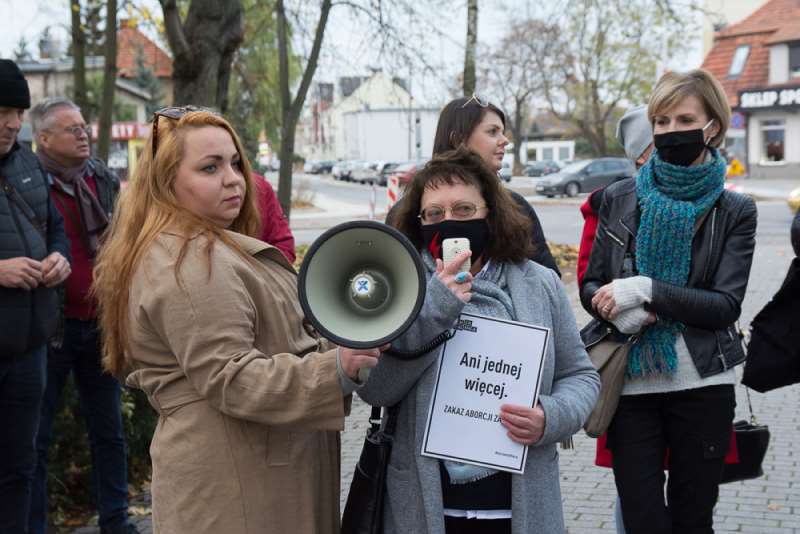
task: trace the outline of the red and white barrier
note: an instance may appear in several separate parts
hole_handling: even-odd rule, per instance
[[[390,209],[397,201],[399,197],[399,179],[396,175],[392,175],[388,177],[388,185],[387,189],[388,203],[387,209]]]

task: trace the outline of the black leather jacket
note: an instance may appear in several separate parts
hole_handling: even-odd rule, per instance
[[[757,211],[754,201],[748,197],[725,190],[705,216],[693,239],[691,265],[687,287],[682,287],[653,279],[652,301],[647,307],[659,316],[666,316],[685,323],[684,339],[700,376],[705,377],[720,373],[744,361],[745,357],[735,324],[740,315],[754,252]],[[598,319],[591,305],[592,296],[599,288],[615,279],[635,275],[635,244],[640,215],[634,179],[626,179],[606,188],[599,216],[599,223],[587,270],[582,282],[580,294],[583,307]],[[583,332],[585,342],[590,345],[606,334],[611,324],[598,320]]]

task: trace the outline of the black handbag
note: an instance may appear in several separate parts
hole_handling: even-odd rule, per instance
[[[359,460],[356,466],[342,517],[341,534],[381,534],[383,530],[383,509],[386,487],[386,475],[397,418],[397,407],[388,408],[386,423],[381,429],[381,409],[373,406],[369,420],[370,424]]]
[[[739,463],[724,465],[721,483],[726,483],[757,478],[763,475],[762,463],[767,451],[770,439],[769,426],[757,424],[752,408],[748,389],[746,388],[747,399],[751,417],[749,421],[743,420],[734,422],[734,431],[739,460]]]
[[[342,517],[341,534],[383,534],[383,509],[386,487],[386,475],[397,419],[398,406],[386,408],[387,414],[385,424],[381,428],[381,407],[372,407],[367,433],[359,460],[355,468]],[[384,353],[403,360],[413,360],[423,356],[455,335],[455,331],[445,330],[427,343],[412,351],[403,351],[392,348]]]

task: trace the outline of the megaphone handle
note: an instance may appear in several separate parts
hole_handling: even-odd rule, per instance
[[[363,367],[358,370],[357,376],[359,383],[363,384],[367,381],[370,373],[371,368],[367,367]]]
[[[455,331],[446,330],[441,333],[431,340],[431,341],[416,349],[411,351],[403,351],[391,348],[384,353],[397,358],[409,360],[418,358],[431,351],[451,338],[455,335]]]

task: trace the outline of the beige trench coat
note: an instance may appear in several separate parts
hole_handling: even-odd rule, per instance
[[[344,399],[337,374],[335,351],[319,352],[323,345],[305,329],[296,291],[296,273],[280,252],[263,242],[228,232],[256,261],[254,266],[218,240],[214,245],[209,276],[205,237],[192,237],[177,282],[173,269],[182,240],[178,235],[165,232],[154,242],[134,275],[130,298],[131,357],[133,369],[127,384],[143,389],[160,416],[150,448],[153,463],[152,488],[154,530],[161,534],[339,533],[340,435],[350,398]]]

